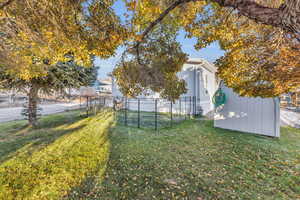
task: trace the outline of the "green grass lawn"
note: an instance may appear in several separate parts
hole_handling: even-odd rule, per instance
[[[300,130],[289,128],[281,128],[282,137],[278,139],[247,134],[214,128],[212,121],[205,121],[189,120],[173,127],[156,132],[152,129],[141,129],[125,127],[120,124],[115,126],[108,131],[113,122],[114,116],[109,112],[105,112],[97,116],[85,119],[79,118],[79,112],[68,112],[44,117],[37,129],[29,129],[24,126],[26,122],[20,121],[0,124],[0,199],[71,199],[105,200],[134,199],[187,199],[191,200],[220,199],[247,199],[251,200],[260,199],[266,200],[281,199],[300,199]]]
[[[253,135],[213,128],[213,121],[187,121],[176,127],[158,132],[120,126],[115,127],[110,136],[112,146],[110,159],[103,183],[96,183],[85,190],[78,187],[68,199],[105,199],[109,200],[120,199],[189,199],[193,200],[210,199],[247,199],[251,200],[258,199],[269,200],[280,199],[300,199],[300,130],[289,128],[282,128],[282,137],[278,139]]]
[[[114,122],[114,116],[112,112],[105,111],[93,117],[84,119],[79,117],[79,112],[69,112],[47,116],[41,119],[39,126],[35,129],[25,127],[25,121],[12,122],[0,124],[0,200],[20,200],[26,199],[30,200],[53,199],[60,199],[67,195],[69,191],[80,184],[89,177],[97,177],[99,182],[104,173],[109,155],[109,150],[110,144],[107,135],[109,128]]]

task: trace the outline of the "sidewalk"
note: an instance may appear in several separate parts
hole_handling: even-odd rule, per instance
[[[286,125],[291,126],[296,128],[300,128],[300,113],[298,112],[294,112],[289,110],[283,109],[281,109],[280,112],[281,112],[280,115],[282,125]]]
[[[79,108],[79,104],[69,103],[62,103],[64,104],[60,104],[42,105],[38,106],[42,108],[41,114],[44,115],[52,114],[62,112],[69,109],[74,109]],[[0,122],[4,122],[16,120],[19,120],[24,118],[21,114],[23,107],[16,107],[12,108],[4,108],[0,109]]]

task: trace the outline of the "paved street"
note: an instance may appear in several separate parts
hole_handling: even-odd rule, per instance
[[[51,114],[62,112],[66,110],[71,109],[79,108],[79,104],[69,103],[63,103],[59,104],[43,105],[40,105],[41,109],[42,107],[42,115],[46,115]],[[23,108],[24,107],[16,107],[12,108],[4,108],[0,109],[0,122],[5,122],[15,120],[23,119],[23,116],[21,116],[21,112]]]
[[[280,112],[281,118],[281,124],[284,125],[288,125],[293,127],[300,128],[300,113],[298,112],[294,112],[289,110],[283,109],[282,108]]]

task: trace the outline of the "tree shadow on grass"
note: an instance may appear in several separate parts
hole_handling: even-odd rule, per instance
[[[0,138],[0,163],[18,154],[23,152],[30,153],[41,149],[50,144],[54,142],[61,137],[83,128],[87,124],[80,124],[73,127],[71,126],[82,118],[76,115],[72,114],[67,115],[65,114],[58,115],[48,116],[42,119],[38,127],[34,128],[24,127],[24,125],[19,127],[11,126],[13,127],[4,137]],[[65,128],[60,128],[63,124]]]
[[[89,199],[87,198],[94,195],[95,191],[101,182],[102,182],[104,174],[105,173],[108,160],[104,161],[103,161],[97,165],[97,168],[93,169],[95,170],[86,175],[86,179],[82,180],[80,184],[73,187],[69,190],[68,194],[66,194],[63,198],[63,200],[70,200]],[[104,138],[104,140],[102,144],[103,145],[108,142],[108,141],[110,137],[108,136],[109,132],[104,134],[98,139],[101,140]]]
[[[156,135],[146,131],[141,132],[137,129],[120,126],[111,135],[111,146],[110,159],[104,182],[100,184],[91,178],[86,179],[81,190],[77,190],[67,199],[176,199],[231,199],[235,198],[250,199],[266,198],[281,199],[296,199],[298,188],[297,169],[293,166],[298,157],[292,151],[300,151],[296,148],[291,151],[284,151],[287,145],[283,145],[278,139],[215,128],[213,126],[213,121],[187,121],[181,125],[168,129]],[[256,187],[262,184],[266,187]],[[248,191],[253,191],[251,195]]]
[[[83,118],[78,111],[71,111],[67,112],[50,115],[45,116],[40,119],[38,125],[35,129],[48,128],[52,128],[67,124],[71,124],[82,119],[84,119]]]
[[[83,118],[78,111],[70,111],[68,112],[67,112],[55,114],[44,116],[38,121],[38,123],[37,127],[33,128],[28,126],[27,124],[28,124],[26,120],[19,120],[8,122],[0,123],[0,142],[5,141],[6,138],[10,136],[26,134],[31,131],[36,130],[50,128],[54,128],[62,125],[66,125],[71,124],[82,119],[84,119]]]
[[[12,141],[6,142],[1,142],[0,145],[0,163],[1,163],[17,155],[17,154],[26,152],[27,153],[32,153],[33,151],[37,151],[56,141],[56,140],[65,135],[70,134],[77,130],[81,129],[86,125],[83,125],[78,127],[62,130],[45,130],[44,132],[40,132],[40,131],[31,135],[25,136]]]
[[[89,196],[93,196],[94,194],[95,189],[98,187],[101,182],[103,178],[104,177],[102,177],[105,172],[106,167],[103,167],[107,164],[103,162],[98,165],[99,166],[94,173],[86,177],[79,186],[77,186],[73,187],[63,199],[64,200],[73,200],[88,199]]]

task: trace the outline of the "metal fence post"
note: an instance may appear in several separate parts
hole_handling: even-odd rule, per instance
[[[95,114],[94,111],[94,102],[92,96],[91,99],[90,106],[91,104],[90,108],[91,106],[91,113],[92,115]]]
[[[181,98],[179,98],[179,111],[180,121],[182,116],[181,109]]]
[[[89,115],[89,97],[87,95],[86,99],[87,97],[86,104],[86,112],[88,118]]]
[[[92,107],[94,114],[95,116],[96,114],[96,103],[94,98],[92,101]]]
[[[194,96],[194,117],[196,117],[197,113],[197,105],[196,102],[197,104],[196,97],[196,96]]]
[[[171,111],[171,126],[172,128],[173,118],[173,107],[172,109],[173,105],[173,102],[171,100],[171,109],[170,107]]]
[[[140,128],[140,99],[138,99],[138,128]]]
[[[82,116],[82,110],[81,99],[81,95],[80,98],[80,107],[79,108],[80,112],[80,116]]]
[[[190,100],[189,113],[189,120],[191,118],[192,106],[192,97],[190,95],[189,102]]]
[[[95,111],[97,115],[98,113],[98,97],[96,97],[95,100],[94,105],[95,103]]]
[[[157,108],[157,99],[155,99],[155,129],[156,131],[158,127],[157,126],[157,111],[158,113]]]
[[[187,118],[187,107],[186,109],[187,105],[186,107],[186,100],[187,102],[186,96],[184,97],[185,107],[184,113],[185,117],[185,121]]]
[[[127,124],[127,98],[125,98],[125,124],[127,127],[128,122]]]
[[[113,105],[111,106],[113,106],[113,110],[116,111],[115,101],[115,97],[113,97],[112,101]]]
[[[95,106],[97,115],[99,111],[99,102],[98,104],[99,100],[98,96],[95,100]]]
[[[79,100],[80,102],[80,110],[81,108],[81,95]]]

